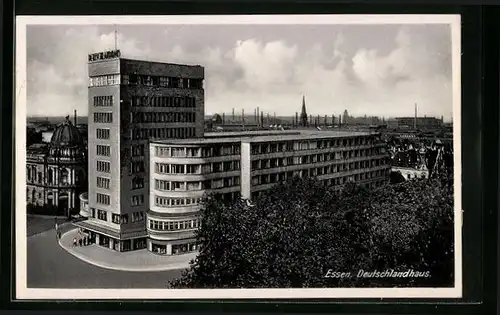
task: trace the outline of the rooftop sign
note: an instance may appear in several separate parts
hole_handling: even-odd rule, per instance
[[[88,55],[88,60],[89,62],[93,61],[104,60],[108,59],[119,58],[121,54],[120,55],[120,50],[111,50],[113,51],[108,51],[95,53],[91,54]]]

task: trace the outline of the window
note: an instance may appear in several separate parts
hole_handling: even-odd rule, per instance
[[[186,173],[189,174],[200,174],[201,172],[201,166],[199,165],[186,165]]]
[[[97,139],[110,139],[110,129],[106,129],[98,128],[96,130],[96,135]]]
[[[201,182],[187,182],[187,190],[189,191],[196,190],[200,190],[201,188]]]
[[[138,206],[144,204],[144,195],[135,195],[131,197],[131,205],[134,206]]]
[[[116,214],[112,214],[112,222],[116,224],[120,224],[120,215]]]
[[[110,205],[110,196],[105,194],[99,193],[97,193],[96,196],[96,201],[98,204],[109,205]]]
[[[97,112],[93,114],[94,122],[95,123],[112,123],[113,119],[113,117],[112,113],[104,112]]]
[[[144,188],[144,178],[142,177],[134,177],[132,180],[132,189],[140,189]]]
[[[100,156],[110,156],[110,146],[108,145],[97,145],[96,148],[96,154]]]
[[[124,85],[128,85],[129,83],[129,75],[125,74],[124,73],[121,77],[121,83]]]
[[[133,173],[138,173],[145,172],[145,165],[144,161],[132,161],[130,164],[130,172]]]
[[[158,190],[162,190],[167,191],[165,190],[170,190],[170,182],[162,180],[155,180],[155,188]]]
[[[100,106],[113,106],[114,99],[113,96],[94,96],[93,101],[93,105],[97,107]]]
[[[97,177],[97,187],[100,188],[109,189],[110,183],[110,179],[108,178],[101,177]]]
[[[106,173],[110,173],[110,162],[104,161],[99,161],[98,159],[97,164],[97,171],[100,172]]]
[[[143,221],[144,219],[144,212],[135,212],[133,213],[132,214],[132,222],[136,222]]]
[[[107,212],[103,210],[98,210],[97,213],[97,218],[100,220],[107,221]]]
[[[91,77],[89,79],[89,87],[96,87],[101,86],[116,85],[120,84],[120,74],[117,74],[113,75],[107,75]]]

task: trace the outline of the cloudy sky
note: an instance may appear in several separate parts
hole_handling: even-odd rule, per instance
[[[116,26],[118,33],[118,45],[123,57],[178,63],[199,64],[205,67],[205,95],[206,113],[230,113],[233,107],[239,113],[243,109],[250,115],[258,105],[261,110],[279,115],[291,115],[300,110],[303,94],[306,98],[308,113],[324,115],[339,114],[346,109],[353,115],[374,115],[387,117],[413,114],[415,102],[419,108],[419,115],[440,116],[450,119],[452,108],[452,86],[451,29],[449,25],[429,25],[200,25]],[[80,115],[87,115],[87,54],[114,48],[114,26],[60,25],[56,26],[38,25],[27,27],[27,115],[46,116],[70,114],[77,108]]]

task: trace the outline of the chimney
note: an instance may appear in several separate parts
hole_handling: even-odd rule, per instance
[[[258,125],[259,123],[259,119],[260,115],[259,111],[259,107],[257,105],[256,114],[256,121]]]
[[[265,123],[270,124],[270,115],[271,114],[267,113],[267,122]]]
[[[295,115],[295,127],[298,127],[298,120],[299,122],[298,116],[298,112],[296,112]]]
[[[342,125],[342,116],[340,113],[339,118],[339,120],[338,125],[340,129]]]
[[[77,126],[77,110],[74,110],[74,125]]]
[[[260,120],[261,118],[260,126],[263,127],[264,125],[264,116],[262,110],[260,113]]]
[[[273,124],[277,124],[276,115],[275,111],[273,114],[274,119],[273,117],[273,121],[274,120]]]
[[[245,118],[244,109],[242,109],[242,120],[243,128],[245,125]]]
[[[418,118],[417,113],[417,103],[415,103],[415,112],[414,125],[414,129],[417,129],[417,116]]]
[[[222,116],[222,123],[224,126],[225,122],[225,113],[223,113]]]
[[[235,110],[233,107],[232,112],[232,122],[236,121],[235,120]]]
[[[335,123],[335,115],[332,114],[331,119],[332,117],[332,127],[334,127]]]

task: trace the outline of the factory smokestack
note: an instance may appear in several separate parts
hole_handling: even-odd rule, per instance
[[[415,103],[415,112],[414,116],[415,114],[414,123],[414,129],[417,129],[417,103]]]
[[[232,112],[232,122],[236,121],[235,120],[235,110],[233,107]]]
[[[74,110],[74,125],[77,126],[77,110]]]
[[[257,105],[256,115],[257,121],[258,126],[259,124],[259,119],[260,115],[259,108]]]

